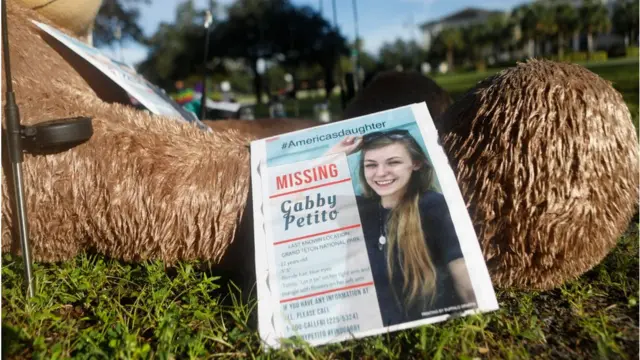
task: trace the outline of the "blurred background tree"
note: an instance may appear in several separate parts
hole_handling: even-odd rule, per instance
[[[199,9],[195,7],[193,0],[189,0],[180,4],[177,9],[174,21],[170,23],[162,22],[156,32],[146,41],[149,51],[148,57],[138,65],[138,71],[150,81],[164,88],[173,89],[175,81],[184,79],[194,74],[201,74],[203,69],[203,42],[197,42],[204,37],[204,25],[206,9]],[[208,6],[214,14],[218,13],[218,6],[214,0],[210,0]],[[212,27],[219,23],[218,19],[214,17]],[[224,67],[218,66],[215,71],[224,71]]]
[[[354,38],[349,40],[315,8],[293,4],[291,0],[236,0],[223,7],[214,0],[199,8],[193,0],[180,2],[172,21],[161,23],[155,33],[146,37],[139,25],[140,9],[155,0],[104,0],[96,21],[93,41],[97,47],[132,41],[142,44],[148,49],[148,57],[136,66],[138,71],[150,81],[171,92],[177,80],[183,80],[190,85],[203,81],[205,69],[207,73],[207,88],[212,89],[211,96],[215,96],[215,88],[208,85],[228,81],[234,90],[254,99],[259,104],[277,94],[297,99],[302,89],[305,95],[323,93],[325,100],[330,99],[336,87],[347,89],[345,75],[363,71],[366,82],[379,71],[387,70],[439,72],[445,63],[448,72],[475,70],[482,71],[492,66],[504,66],[529,57],[545,57],[567,61],[591,61],[593,53],[598,50],[595,59],[600,61],[608,56],[630,56],[638,42],[638,0],[617,0],[609,12],[600,0],[586,0],[578,6],[567,0],[538,0],[522,4],[509,11],[489,14],[484,21],[461,26],[445,26],[432,37],[428,49],[416,39],[395,39],[382,44],[376,54],[366,52],[362,36],[355,44]],[[624,38],[603,51],[601,46],[596,49],[595,37],[610,31]],[[215,15],[209,30],[208,57],[204,60],[205,36],[204,22],[206,9]],[[358,49],[360,69],[356,69],[352,49]],[[578,51],[583,46],[587,52]]]
[[[142,43],[146,43],[146,39],[142,30],[138,24],[140,14],[138,6],[142,4],[149,4],[152,0],[103,0],[102,4],[96,17],[93,34],[93,43],[95,47],[107,46],[119,41],[133,40]]]
[[[632,39],[634,43],[638,40],[639,18],[640,9],[638,0],[617,0],[614,9],[612,17],[613,29],[616,33],[623,36],[625,46],[628,46]]]
[[[583,0],[583,4],[580,10],[580,17],[582,21],[582,27],[587,33],[587,55],[589,60],[594,50],[593,40],[593,36],[599,33],[606,32],[611,28],[611,24],[606,7],[602,3],[601,1],[595,0]]]

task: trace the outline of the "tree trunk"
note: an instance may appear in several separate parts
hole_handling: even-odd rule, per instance
[[[257,59],[250,59],[252,71],[254,76],[253,83],[254,81],[254,92],[256,99],[256,103],[259,105],[263,104],[262,103],[262,78],[261,74],[258,73],[257,66]]]
[[[579,35],[580,35],[579,31],[575,31],[573,37],[573,50],[574,52],[578,52],[580,47],[579,44]]]
[[[558,53],[557,51],[558,57],[558,61],[562,61],[564,56],[564,37],[562,32],[558,32]]]
[[[552,46],[551,41],[547,38],[546,40],[545,38],[544,49],[544,55],[547,56],[551,53]]]
[[[321,68],[323,68],[324,76],[325,96],[325,100],[329,100],[331,98],[333,90],[336,84],[335,85],[334,78],[334,68],[333,64],[326,64],[326,65]]]
[[[591,55],[593,51],[593,35],[591,31],[590,30],[587,34],[587,60],[589,60],[591,59]]]
[[[453,50],[452,48],[448,48],[447,51],[447,57],[448,71],[452,71],[453,69],[454,64],[453,63]]]
[[[289,95],[294,99],[297,99],[297,93],[299,89],[299,79],[296,68],[291,68],[289,72],[292,76],[292,86],[291,91]]]
[[[528,54],[529,58],[534,58],[535,56],[535,46],[536,48],[535,40],[534,38],[530,38],[528,42]]]

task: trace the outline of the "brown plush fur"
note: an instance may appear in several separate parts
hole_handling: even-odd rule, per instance
[[[286,133],[321,125],[324,124],[314,120],[290,118],[263,118],[265,119],[245,120],[238,120],[234,119],[228,120],[204,120],[203,122],[215,131],[226,131],[232,129],[237,130],[244,134],[250,135],[256,139],[261,139]]]
[[[620,94],[606,81],[581,66],[540,60],[532,60],[504,71],[480,83],[450,107],[440,120],[440,129],[444,147],[454,168],[463,196],[466,200],[495,285],[545,289],[554,287],[585,272],[602,260],[628,225],[638,202],[638,141],[629,111]]]
[[[417,72],[386,71],[375,76],[371,81],[347,106],[343,114],[342,119],[348,119],[419,102],[426,102],[427,106],[432,117],[435,118],[445,111],[452,104],[452,99],[449,94],[431,79]]]
[[[66,152],[50,155],[26,156],[23,166],[32,253],[35,261],[54,261],[68,259],[84,249],[92,249],[111,257],[127,260],[160,259],[168,263],[189,259],[221,261],[234,238],[234,234],[245,211],[249,186],[249,153],[246,145],[251,138],[232,130],[216,133],[206,133],[189,124],[180,124],[169,118],[151,115],[120,105],[110,105],[100,100],[80,75],[57,53],[42,40],[29,20],[39,16],[9,1],[7,5],[13,79],[23,124],[30,124],[49,119],[84,115],[93,117],[94,135],[90,141]],[[10,198],[7,183],[11,179],[6,151],[3,152],[2,211],[2,251],[18,251],[18,238],[10,236],[12,228]]]

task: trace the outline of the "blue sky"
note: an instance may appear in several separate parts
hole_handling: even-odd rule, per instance
[[[445,16],[467,7],[477,7],[494,10],[510,10],[516,5],[529,1],[523,0],[488,0],[480,2],[471,0],[357,0],[359,34],[364,40],[365,49],[376,54],[383,43],[392,41],[398,38],[419,40],[419,24]],[[147,35],[153,34],[161,22],[170,22],[174,19],[176,6],[184,0],[152,0],[152,4],[141,8],[140,24]],[[337,21],[342,33],[351,41],[355,38],[354,17],[352,0],[335,0],[336,5]],[[122,53],[126,63],[133,65],[146,57],[146,49],[136,44],[127,43],[123,45]],[[328,21],[333,22],[332,0],[292,0],[293,4],[310,6],[316,9],[320,9],[320,3],[323,3],[323,15]],[[120,58],[115,49],[103,49],[116,58]],[[207,0],[194,0],[197,7],[204,7]],[[220,5],[230,4],[233,0],[217,0]]]

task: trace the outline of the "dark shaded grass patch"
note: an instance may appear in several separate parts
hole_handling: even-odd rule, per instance
[[[4,255],[2,310],[3,353],[6,358],[107,358],[132,359],[155,358],[344,358],[395,359],[418,358],[522,358],[535,357],[559,359],[602,358],[637,358],[638,340],[638,226],[635,222],[615,249],[602,263],[586,274],[558,289],[544,292],[527,292],[504,289],[497,291],[501,309],[494,313],[467,317],[405,331],[315,348],[287,349],[270,352],[261,346],[252,320],[255,310],[255,297],[243,293],[253,290],[236,288],[233,281],[221,279],[198,263],[182,264],[167,272],[161,263],[125,264],[94,255],[83,255],[72,261],[53,265],[35,264],[39,295],[30,301],[25,300],[22,289],[21,264],[11,256]]]

